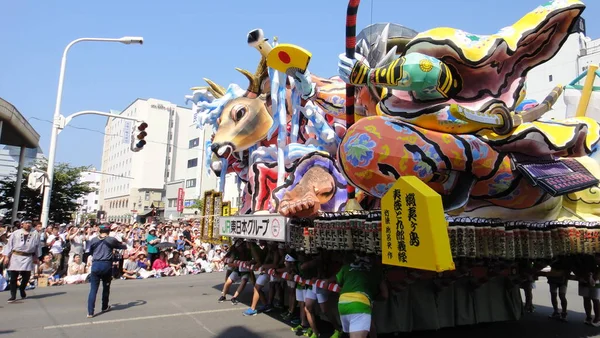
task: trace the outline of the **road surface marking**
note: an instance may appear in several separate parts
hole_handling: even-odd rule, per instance
[[[124,322],[165,318],[183,316],[190,316],[200,314],[224,312],[240,311],[240,309],[236,307],[236,308],[225,309],[207,310],[198,311],[192,312],[185,312],[168,314],[148,316],[128,318],[109,320],[94,321],[60,325],[49,326],[43,327],[44,330],[57,329],[85,326],[100,324],[106,324]]]
[[[217,336],[217,334],[212,331],[202,323],[199,319],[194,316],[190,315],[188,315],[191,319],[195,321],[199,326],[214,336]],[[185,310],[182,306],[174,302],[171,302],[173,306],[174,306],[180,309],[181,310]]]

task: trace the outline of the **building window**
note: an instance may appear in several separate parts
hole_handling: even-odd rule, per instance
[[[98,200],[96,200],[95,199],[94,204],[98,204]]]
[[[196,158],[188,160],[188,162],[187,167],[189,168],[196,167],[198,163],[198,159]]]
[[[196,187],[196,179],[188,179],[190,180],[186,180],[186,188],[191,188]]]
[[[549,82],[552,82],[553,80],[553,76],[551,75],[549,75]]]
[[[175,207],[177,204],[177,199],[169,199],[168,202],[168,207]]]
[[[190,149],[198,146],[199,144],[199,138],[195,138],[189,141],[189,147]]]

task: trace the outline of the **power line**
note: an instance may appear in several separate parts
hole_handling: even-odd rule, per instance
[[[119,137],[121,138],[125,135],[119,134],[109,134],[102,131],[88,128],[84,127],[80,127],[73,125],[70,124],[65,127],[94,132],[105,136],[114,137]],[[187,150],[196,149],[196,147],[192,148],[180,146],[178,146],[174,144],[166,143],[167,142],[151,141],[149,140],[146,142],[151,143],[164,145],[171,146],[178,149],[185,149]],[[52,124],[53,124],[53,121],[45,119],[41,119],[36,117],[31,117],[27,120],[35,120],[45,122]]]

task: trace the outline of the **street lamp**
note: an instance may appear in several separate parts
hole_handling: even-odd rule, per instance
[[[65,48],[62,56],[58,87],[51,136],[48,158],[46,181],[43,197],[41,219],[43,227],[46,228],[48,223],[50,203],[50,199],[53,181],[54,167],[58,134],[62,119],[60,112],[62,97],[63,86],[65,70],[67,54],[71,47],[77,43],[86,41],[101,42],[117,42],[129,45],[130,44],[143,44],[143,37],[134,37],[126,36],[121,38],[81,38],[71,41]]]

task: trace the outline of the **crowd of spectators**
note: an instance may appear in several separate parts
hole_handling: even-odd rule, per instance
[[[324,251],[314,254],[296,251],[284,243],[237,239],[231,247],[225,242],[217,245],[202,241],[198,222],[178,222],[135,224],[102,224],[103,229],[110,227],[110,236],[125,245],[127,249],[115,249],[112,265],[112,278],[129,279],[158,278],[226,270],[223,289],[217,300],[220,304],[228,300],[235,305],[247,285],[252,285],[252,296],[249,308],[242,312],[245,317],[280,309],[282,319],[291,323],[296,334],[314,338],[320,337],[317,312],[325,316],[334,327],[333,338],[339,337],[342,331],[351,333],[351,337],[367,337],[372,325],[371,316],[372,301],[377,298],[387,298],[387,287],[382,274],[379,260],[364,256],[341,252],[330,252]],[[41,223],[35,222],[33,231],[38,232],[43,245],[39,262],[34,268],[31,287],[86,283],[93,260],[88,245],[99,234],[99,227],[88,223],[78,226],[70,224],[53,224],[44,229]],[[21,226],[18,222],[9,227],[0,227],[0,252],[11,234]],[[341,284],[340,294],[328,292],[327,286],[314,287],[310,286],[318,280]],[[249,262],[254,266],[255,272],[233,262]],[[282,279],[282,274],[292,275],[294,279]],[[0,291],[6,287],[0,279]],[[238,282],[235,291],[230,287]],[[0,272],[6,268],[0,265]]]
[[[223,257],[228,248],[228,244],[216,245],[201,241],[199,222],[178,221],[165,223],[127,224],[114,223],[110,225],[111,231],[110,235],[128,246],[126,250],[117,250],[113,264],[113,278],[130,279],[156,278],[200,273],[204,272],[223,271],[224,267]],[[92,261],[87,244],[98,235],[98,226],[88,223],[78,226],[71,224],[52,224],[43,230],[41,222],[34,222],[34,229],[40,233],[43,245],[42,254],[33,274],[30,287],[35,287],[41,279],[44,285],[53,286],[58,285],[86,283]],[[0,253],[11,233],[20,227],[20,222],[9,225],[0,226]],[[6,287],[5,268],[0,261],[0,292]]]

